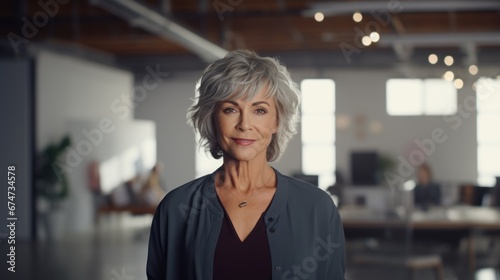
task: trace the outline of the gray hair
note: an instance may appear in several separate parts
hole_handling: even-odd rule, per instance
[[[268,57],[260,57],[254,52],[243,50],[236,50],[228,53],[225,57],[210,64],[203,73],[200,79],[193,105],[188,110],[188,122],[200,135],[200,145],[210,152],[215,159],[222,158],[223,152],[217,142],[217,133],[214,122],[214,113],[219,102],[226,100],[239,98],[250,99],[257,95],[263,87],[267,87],[267,96],[275,100],[278,117],[278,128],[276,134],[274,134],[267,150],[266,157],[269,162],[279,159],[293,135],[297,132],[298,112],[300,100],[300,92],[297,84],[293,82],[287,69],[276,59]]]

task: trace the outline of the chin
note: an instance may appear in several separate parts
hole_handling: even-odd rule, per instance
[[[238,156],[233,156],[229,157],[233,160],[235,160],[241,162],[246,162],[251,161],[255,159],[256,159],[256,157],[248,156],[240,156],[236,155]]]
[[[227,153],[228,157],[228,159],[243,162],[247,162],[256,160],[259,161],[262,157],[262,155],[258,154],[257,155],[253,153]],[[266,160],[266,158],[264,154],[263,158],[265,162]]]

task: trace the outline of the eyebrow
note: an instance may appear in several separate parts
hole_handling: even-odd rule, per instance
[[[256,106],[261,104],[265,104],[269,106],[271,105],[267,102],[265,101],[258,101],[251,104],[254,106]]]
[[[270,104],[266,101],[257,101],[253,103],[252,102],[252,106],[256,106],[258,105],[265,104],[270,107]],[[230,103],[236,106],[240,106],[239,105],[236,101],[230,100],[225,100],[221,102],[224,103]]]

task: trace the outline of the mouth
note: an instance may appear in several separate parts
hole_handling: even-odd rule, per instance
[[[242,146],[246,146],[250,145],[255,142],[255,140],[247,139],[237,138],[235,138],[233,139],[235,143]]]

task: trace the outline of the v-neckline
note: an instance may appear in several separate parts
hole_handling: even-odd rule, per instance
[[[221,204],[223,208],[224,214],[224,218],[227,218],[227,222],[228,222],[232,230],[233,236],[238,240],[241,245],[245,243],[254,233],[259,225],[260,222],[262,222],[263,217],[265,213],[265,211],[263,212],[255,224],[252,229],[246,237],[242,241],[241,239],[237,232],[231,219],[229,215],[222,204]]]

